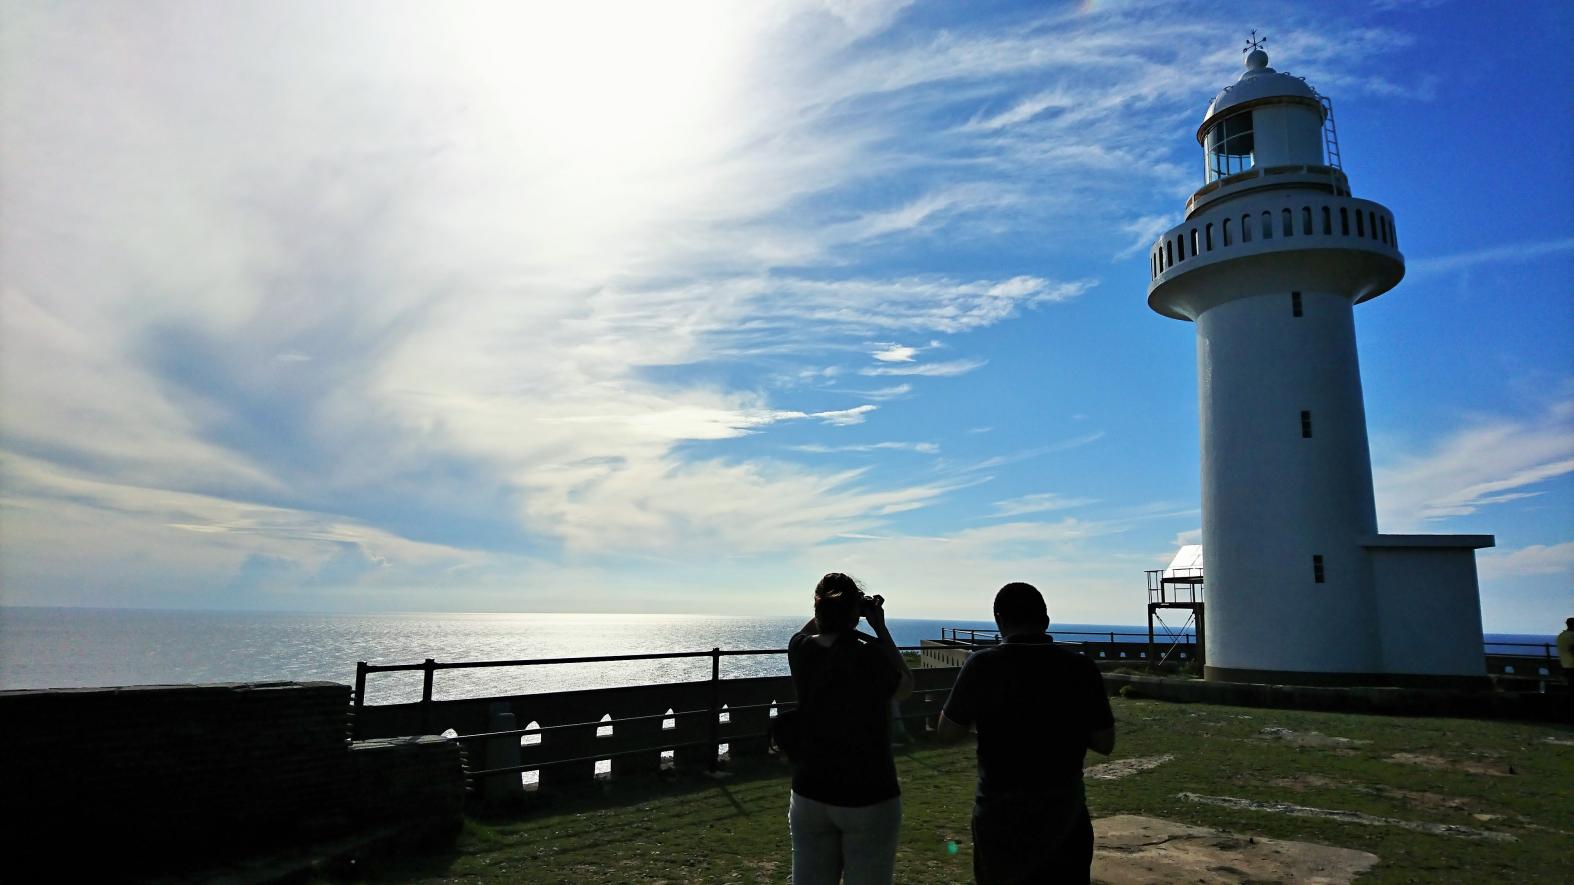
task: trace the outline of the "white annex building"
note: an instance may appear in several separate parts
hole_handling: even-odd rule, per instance
[[[1492,535],[1379,535],[1352,311],[1355,305],[1391,290],[1405,274],[1393,212],[1379,203],[1353,197],[1340,161],[1330,102],[1300,78],[1269,68],[1266,52],[1254,47],[1238,81],[1224,88],[1210,103],[1195,137],[1205,150],[1206,183],[1187,200],[1185,223],[1167,231],[1150,250],[1149,306],[1162,315],[1195,323],[1200,403],[1203,540],[1207,563],[1206,674],[1211,679],[1328,684],[1424,684],[1484,676],[1483,640],[1474,550],[1494,545]]]

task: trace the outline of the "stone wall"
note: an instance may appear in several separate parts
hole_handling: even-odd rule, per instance
[[[73,871],[115,872],[181,869],[349,831],[371,819],[445,814],[457,822],[465,793],[458,745],[436,739],[436,746],[350,748],[350,688],[340,684],[281,682],[16,691],[0,692],[0,773],[11,818],[1,832],[0,870],[51,869],[63,878]]]
[[[350,744],[348,787],[349,811],[358,822],[374,822],[410,818],[412,810],[420,809],[420,817],[428,817],[440,827],[445,823],[456,823],[462,818],[468,787],[465,755],[459,742],[436,736],[411,736],[358,741]]]
[[[1393,687],[1347,687],[1228,682],[1105,673],[1104,680],[1107,691],[1133,697],[1176,702],[1387,715],[1426,716],[1534,720],[1556,720],[1566,699],[1562,691],[1545,693]]]

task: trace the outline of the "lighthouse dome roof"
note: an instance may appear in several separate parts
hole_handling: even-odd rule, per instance
[[[1304,79],[1269,67],[1267,53],[1259,49],[1255,49],[1246,56],[1246,69],[1235,83],[1229,85],[1220,91],[1207,108],[1205,119],[1212,119],[1215,115],[1235,106],[1264,99],[1283,98],[1317,100],[1317,93]]]

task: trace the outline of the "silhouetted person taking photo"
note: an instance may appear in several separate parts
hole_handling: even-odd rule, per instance
[[[793,853],[792,880],[796,885],[891,883],[901,819],[900,791],[890,747],[891,704],[912,694],[913,678],[885,623],[882,597],[867,597],[857,582],[842,573],[829,573],[815,587],[814,616],[789,642],[789,663],[797,697],[798,745],[792,752],[793,773],[789,817]],[[855,631],[860,618],[867,619],[875,638]]]
[[[958,741],[977,728],[978,783],[972,819],[974,877],[979,884],[1089,882],[1094,837],[1083,790],[1082,765],[1087,748],[1108,755],[1115,744],[1114,721],[1098,667],[1089,657],[1057,645],[1046,635],[1049,619],[1043,597],[1033,585],[1011,582],[1000,589],[994,600],[994,615],[1003,643],[975,652],[965,663],[939,719],[938,736],[942,741]]]

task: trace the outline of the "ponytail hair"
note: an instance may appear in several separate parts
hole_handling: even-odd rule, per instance
[[[864,592],[862,586],[854,579],[842,573],[827,573],[815,588],[814,609],[817,630],[821,633],[839,632],[856,628]]]

